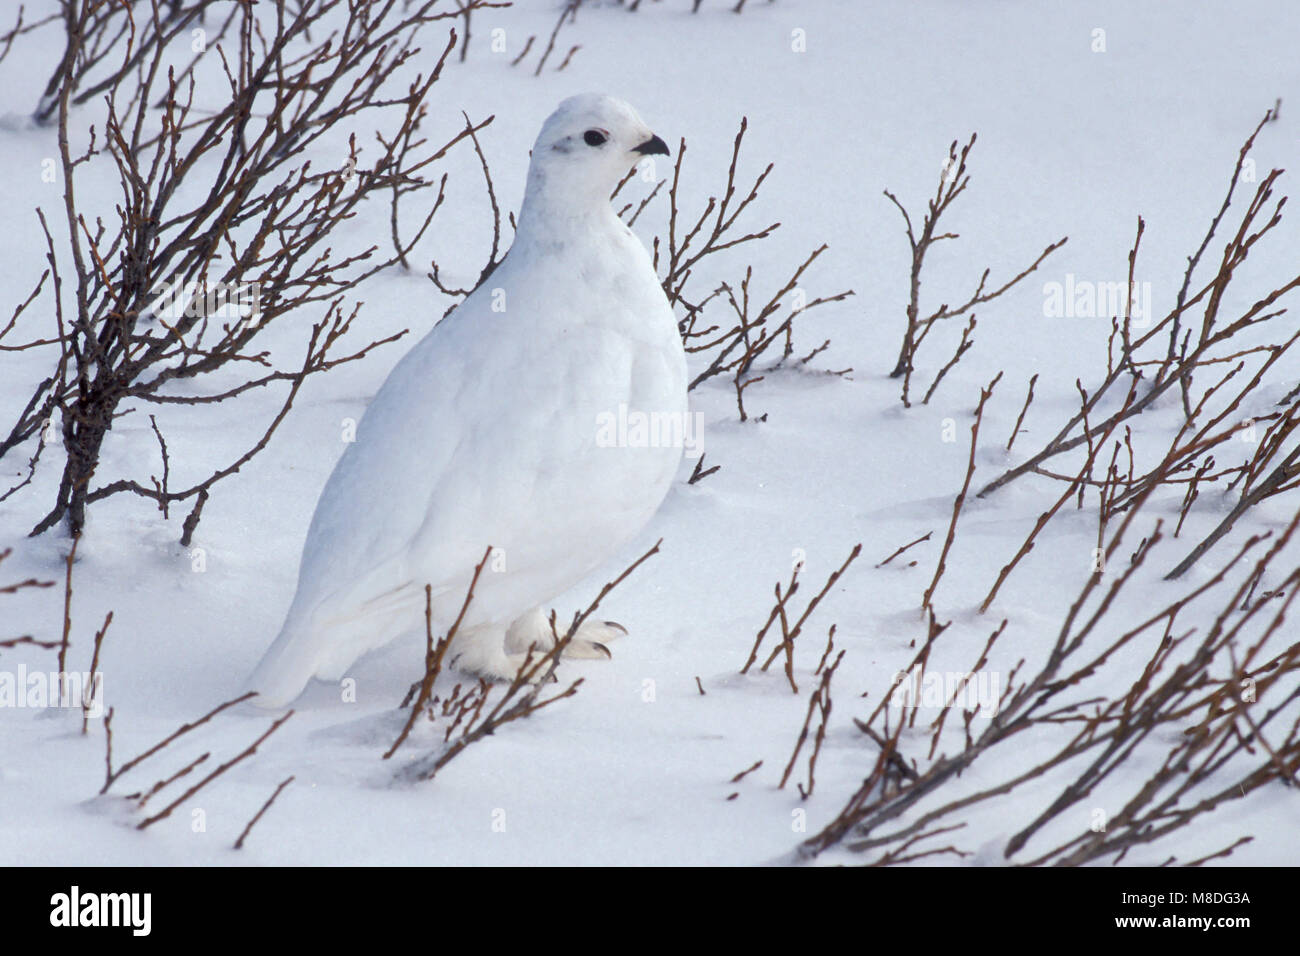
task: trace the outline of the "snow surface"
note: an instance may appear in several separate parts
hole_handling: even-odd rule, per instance
[[[691,461],[640,541],[557,602],[565,617],[661,536],[662,551],[608,598],[600,613],[629,627],[609,662],[566,662],[560,676],[586,678],[578,694],[469,748],[430,783],[394,785],[392,763],[379,760],[406,716],[395,705],[419,671],[422,641],[409,639],[360,663],[356,703],[319,684],[260,752],[143,834],[124,800],[95,797],[103,780],[103,725],[81,737],[79,714],[0,709],[0,862],[7,864],[749,864],[789,859],[800,809],[811,835],[835,815],[876,759],[854,727],[925,634],[916,609],[937,557],[937,539],[915,551],[916,568],[872,567],[897,547],[931,530],[941,539],[966,467],[968,420],[980,388],[1000,369],[1006,374],[987,412],[977,479],[1021,459],[1001,453],[1032,373],[1041,377],[1019,453],[1077,404],[1073,381],[1103,366],[1108,319],[1044,319],[1042,281],[1122,281],[1137,215],[1145,216],[1144,267],[1165,307],[1222,194],[1242,139],[1279,96],[1284,108],[1252,153],[1260,169],[1295,164],[1299,10],[1292,0],[1233,2],[751,1],[741,16],[710,0],[692,17],[689,0],[583,8],[542,77],[508,63],[528,35],[548,36],[560,5],[540,0],[476,15],[469,61],[451,64],[435,90],[431,132],[496,113],[482,140],[504,208],[518,209],[531,140],[561,97],[593,89],[626,98],[670,145],[689,140],[685,207],[697,208],[720,188],[737,123],[749,116],[742,172],[777,164],[748,221],[783,223],[777,234],[731,258],[727,279],[752,262],[760,288],[773,289],[823,240],[831,247],[804,278],[810,295],[857,292],[801,319],[801,345],[832,341],[820,367],[855,369],[847,378],[776,373],[746,391],[747,408],[767,421],[739,424],[730,385],[716,380],[690,394],[706,421],[707,460],[722,470],[690,487]],[[70,667],[88,667],[92,636],[109,610],[115,615],[101,657],[118,764],[233,694],[275,634],[293,593],[298,555],[318,492],[342,450],[341,422],[359,415],[401,353],[447,309],[421,267],[436,257],[449,282],[473,281],[491,243],[490,218],[472,150],[449,156],[450,201],[403,271],[369,280],[354,342],[410,327],[404,342],[309,382],[270,448],[214,490],[193,544],[205,552],[202,574],[178,542],[183,511],[169,521],[128,495],[94,506],[75,572]],[[936,603],[966,630],[944,666],[967,667],[999,618],[1012,619],[1003,654],[1032,656],[1055,633],[1094,528],[1088,513],[1059,520],[981,620],[977,602],[1058,489],[1025,481],[968,506]],[[1033,278],[981,313],[977,344],[926,406],[903,410],[888,374],[896,354],[907,291],[907,246],[885,187],[915,209],[931,191],[951,141],[978,130],[970,184],[947,224],[963,236],[932,255],[925,301],[952,301],[970,289],[984,266],[1010,276],[1061,234],[1071,241]],[[21,302],[45,264],[35,205],[61,216],[60,187],[40,181],[41,159],[55,155],[54,131],[24,125],[60,43],[48,30],[18,42],[4,64],[2,301]],[[61,585],[0,598],[0,635],[60,636],[65,537],[24,538],[53,497],[58,459],[50,459],[31,486],[0,505],[1,584],[35,575]],[[1300,861],[1300,803],[1277,784],[1127,858],[1142,864],[1211,853],[1246,833],[1258,837],[1231,861],[1276,865]],[[816,589],[859,541],[864,553],[814,614],[797,659],[798,697],[778,672],[737,674],[795,556],[806,553],[805,588]],[[159,412],[177,486],[240,452],[279,405],[276,392],[208,409]],[[811,799],[776,786],[803,719],[824,634],[832,622],[846,657],[835,679],[836,706]],[[265,715],[224,714],[113,788],[119,794],[147,785],[205,751],[224,761],[266,729]],[[955,842],[983,864],[1054,792],[1033,787],[981,808]],[[101,468],[146,479],[161,467],[146,411],[115,425]],[[1293,266],[1300,220],[1292,216],[1253,258],[1237,295]],[[1,355],[0,410],[17,412],[49,358]],[[1180,540],[1161,547],[1165,567],[1215,524],[1228,503],[1206,499]],[[296,355],[315,315],[290,316],[265,333],[277,354]],[[376,202],[347,229],[359,242],[387,242],[387,207]],[[296,776],[238,854],[230,844],[279,782]],[[52,652],[23,648],[0,652],[0,668],[52,667]],[[956,342],[956,323],[929,343],[922,385]],[[1166,596],[1154,582],[1127,595],[1133,616]],[[0,462],[4,488],[25,472],[27,447]],[[636,224],[646,241],[665,226],[661,199]],[[116,180],[82,180],[81,193],[111,204]],[[1289,517],[1285,499],[1260,510],[1257,527],[1276,527]],[[347,155],[343,136],[313,150],[326,163]],[[966,786],[993,783],[998,767],[979,762]],[[433,744],[417,734],[394,759],[413,759]],[[1224,547],[1193,572],[1200,581],[1227,557]],[[495,26],[506,29],[507,55],[490,51]],[[564,72],[552,68],[573,43],[582,46]],[[728,779],[761,758],[764,766],[736,785]],[[1096,27],[1106,29],[1106,53],[1089,49]],[[790,49],[794,29],[806,31],[807,52]],[[957,441],[942,441],[944,419],[957,421]]]

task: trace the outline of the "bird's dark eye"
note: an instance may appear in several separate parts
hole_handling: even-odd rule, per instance
[[[597,147],[603,145],[607,139],[607,135],[599,130],[592,129],[586,131],[583,136],[585,143],[592,147]]]

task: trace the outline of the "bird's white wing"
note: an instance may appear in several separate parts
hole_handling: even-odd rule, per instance
[[[311,677],[346,668],[357,656],[395,636],[390,632],[424,609],[424,585],[439,583],[413,577],[408,565],[412,540],[425,522],[430,497],[452,460],[467,422],[457,414],[470,362],[455,363],[457,342],[448,348],[443,341],[466,337],[456,329],[482,306],[477,292],[430,332],[399,361],[364,413],[354,442],[348,445],[321,493],[302,551],[297,592],[280,633],[248,682],[268,705],[291,700]]]

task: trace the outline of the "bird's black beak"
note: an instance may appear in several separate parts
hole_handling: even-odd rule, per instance
[[[655,135],[648,140],[635,147],[633,151],[637,152],[643,155],[661,154],[666,156],[670,155],[669,150],[666,144],[659,136]]]

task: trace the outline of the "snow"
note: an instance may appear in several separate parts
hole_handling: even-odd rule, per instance
[[[105,774],[102,720],[83,738],[79,713],[0,708],[0,862],[7,864],[749,864],[779,861],[836,815],[877,755],[855,728],[926,633],[917,610],[966,469],[970,415],[982,385],[1005,372],[985,417],[976,481],[1022,459],[1001,452],[1034,372],[1041,377],[1016,453],[1029,449],[1078,402],[1073,380],[1103,367],[1109,319],[1043,318],[1044,281],[1122,281],[1138,214],[1146,220],[1141,271],[1164,308],[1221,197],[1242,139],[1279,96],[1284,106],[1251,153],[1264,171],[1296,154],[1296,10],[1291,1],[1026,3],[945,0],[750,2],[738,17],[723,3],[665,0],[634,15],[607,3],[583,8],[541,78],[508,64],[528,35],[548,36],[560,7],[540,0],[476,14],[468,62],[449,64],[434,92],[433,131],[496,114],[481,138],[504,210],[518,210],[531,140],[561,97],[594,89],[626,99],[670,146],[689,140],[684,208],[697,209],[721,187],[739,117],[749,116],[741,176],[777,164],[747,219],[756,227],[780,219],[778,233],[728,259],[730,279],[752,262],[760,289],[774,289],[822,241],[830,245],[803,281],[812,296],[853,288],[855,296],[809,313],[795,329],[805,349],[832,340],[818,367],[855,369],[848,377],[772,373],[744,394],[753,422],[738,423],[731,385],[718,379],[691,392],[713,476],[689,486],[690,459],[652,524],[620,555],[556,602],[564,619],[660,537],[662,550],[605,601],[599,614],[628,626],[610,661],[566,661],[561,680],[585,679],[578,694],[467,749],[431,782],[398,785],[382,755],[406,718],[395,706],[420,671],[421,640],[402,641],[359,663],[355,704],[319,684],[260,751],[145,832],[125,801],[97,795]],[[448,157],[449,202],[411,258],[413,272],[390,271],[367,282],[355,342],[410,327],[403,341],[309,382],[270,448],[214,489],[195,538],[205,569],[178,542],[181,523],[124,494],[92,507],[73,576],[71,668],[88,669],[93,633],[113,613],[101,660],[117,765],[233,695],[276,633],[293,593],[298,556],[318,493],[342,450],[341,423],[360,414],[393,365],[450,305],[423,275],[434,257],[451,284],[474,280],[492,234],[476,158],[467,148]],[[967,668],[1001,617],[1010,618],[1007,657],[1040,655],[1078,589],[1096,527],[1090,511],[1055,521],[985,616],[976,611],[994,576],[1060,489],[1027,481],[968,504],[935,601],[963,641],[943,651],[943,668]],[[951,142],[978,130],[970,184],[946,224],[962,237],[935,250],[922,301],[957,301],[989,265],[994,277],[1014,275],[1050,241],[1070,235],[1042,272],[981,311],[976,345],[925,406],[902,409],[891,370],[902,331],[909,257],[900,219],[882,189],[916,209],[932,191]],[[40,181],[41,159],[57,154],[53,132],[17,120],[36,103],[59,37],[44,31],[16,42],[5,70],[0,288],[7,304],[24,299],[45,263],[34,205],[61,216],[60,187]],[[59,585],[0,597],[0,635],[60,636],[65,537],[24,538],[52,499],[58,474],[52,457],[30,486],[0,505],[0,545],[15,551],[0,567],[0,585],[35,575]],[[1300,859],[1300,805],[1277,783],[1126,859],[1136,865],[1199,856],[1253,833],[1231,861],[1274,866]],[[278,407],[279,393],[261,389],[233,404],[160,413],[177,485],[242,452]],[[793,561],[806,556],[798,607],[860,541],[864,552],[813,614],[796,657],[797,696],[779,671],[738,673]],[[836,705],[811,798],[776,786],[800,728],[829,624],[846,655],[834,683]],[[244,711],[223,714],[114,786],[111,795],[146,787],[208,750],[212,764],[233,757],[266,730],[271,718]],[[979,808],[956,841],[978,863],[1000,863],[1000,842],[1055,794],[1039,784]],[[146,477],[161,467],[146,411],[114,425],[102,472]],[[1238,297],[1292,267],[1300,220],[1289,217],[1241,275]],[[0,353],[0,410],[20,410],[48,357]],[[1163,567],[1211,529],[1232,502],[1205,496],[1180,539],[1161,546]],[[348,236],[386,242],[388,209],[376,203],[350,224]],[[1132,617],[1182,593],[1154,579],[1127,596]],[[272,347],[296,356],[313,314],[267,331]],[[956,320],[922,354],[922,387],[956,344]],[[230,844],[280,781],[296,776],[238,853]],[[872,567],[899,546],[933,529],[914,567]],[[0,649],[0,669],[50,667],[52,651]],[[1246,535],[1239,529],[1193,573],[1204,581]],[[1255,527],[1280,527],[1290,516],[1286,498],[1262,508]],[[636,224],[644,240],[667,227],[661,199]],[[0,462],[4,488],[25,474],[26,446]],[[435,744],[423,727],[393,760],[413,760]],[[963,787],[996,783],[999,766],[977,762]],[[111,204],[116,180],[79,183],[81,193]],[[313,148],[327,163],[347,154],[344,136]],[[506,30],[506,55],[490,50],[496,26]],[[572,44],[582,45],[565,71],[552,69]],[[1106,30],[1106,52],[1091,52],[1094,29]],[[1147,767],[1134,763],[1123,780],[1134,787]],[[793,30],[805,31],[807,52],[791,50]],[[729,779],[762,758],[763,766],[734,785]],[[945,418],[956,421],[957,441],[943,441]],[[1024,756],[1051,753],[1036,739]]]

